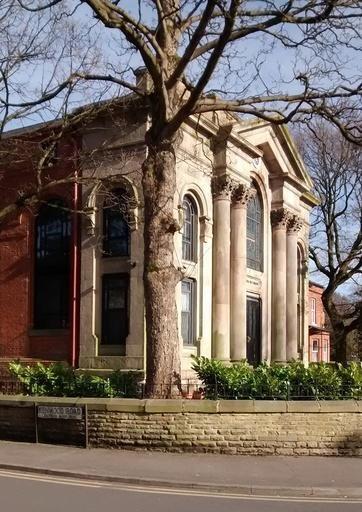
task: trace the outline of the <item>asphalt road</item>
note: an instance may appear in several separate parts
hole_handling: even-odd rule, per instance
[[[109,510],[113,512],[183,512],[187,510],[191,512],[338,512],[360,512],[362,508],[362,500],[343,501],[335,499],[331,499],[260,497],[247,497],[239,495],[232,496],[228,495],[169,489],[146,488],[101,482],[87,481],[30,474],[0,470],[0,512],[101,512]]]

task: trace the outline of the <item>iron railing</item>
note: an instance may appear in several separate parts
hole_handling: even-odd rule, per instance
[[[161,398],[206,399],[217,400],[340,400],[355,399],[362,400],[362,386],[357,384],[331,386],[327,384],[315,383],[302,384],[298,385],[285,382],[279,382],[274,386],[259,384],[253,387],[248,384],[243,385],[238,382],[235,386],[219,384],[216,380],[213,384],[204,385],[197,381],[189,379],[179,384],[165,384],[153,388],[154,395]],[[111,387],[107,379],[88,390],[84,388],[79,391],[73,388],[70,382],[65,383],[63,387],[52,390],[44,391],[44,387],[40,384],[35,383],[30,386],[25,385],[12,377],[0,376],[0,395],[27,395],[34,396],[39,395],[73,397],[136,398],[143,399],[148,397],[147,390],[143,382],[137,384],[137,386],[124,384],[115,389]]]

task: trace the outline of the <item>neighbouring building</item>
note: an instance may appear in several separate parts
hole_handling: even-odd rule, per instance
[[[330,362],[331,357],[330,336],[330,332],[327,326],[326,317],[322,300],[323,286],[311,281],[309,283],[309,362]]]
[[[211,356],[227,361],[285,361],[296,358],[310,359],[307,262],[310,209],[316,204],[311,191],[312,183],[287,129],[261,121],[242,121],[236,115],[219,114],[190,118],[181,130],[177,155],[177,191],[174,198],[174,216],[184,226],[175,236],[175,264],[184,270],[184,278],[176,290],[179,318],[179,337],[183,374],[187,377],[192,354]],[[90,369],[145,369],[145,329],[143,283],[143,221],[140,165],[145,157],[144,135],[147,128],[147,112],[130,99],[111,109],[104,108],[60,139],[49,169],[49,175],[65,182],[48,190],[40,204],[33,205],[29,199],[2,224],[0,232],[0,358],[26,357],[69,361],[72,365]],[[4,205],[33,178],[31,167],[10,162],[0,170],[0,202]],[[5,142],[9,148],[24,140],[36,147],[44,130],[57,130],[57,123],[8,133]],[[76,173],[82,178],[75,183],[67,183],[66,178]]]

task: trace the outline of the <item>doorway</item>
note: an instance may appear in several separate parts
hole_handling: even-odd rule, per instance
[[[247,359],[250,364],[255,365],[260,363],[261,359],[261,330],[260,326],[261,318],[261,302],[259,298],[247,297]]]

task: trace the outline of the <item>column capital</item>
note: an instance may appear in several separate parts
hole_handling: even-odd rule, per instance
[[[287,230],[288,234],[297,234],[301,229],[303,225],[303,221],[302,218],[295,214],[291,214],[287,225]]]
[[[248,203],[256,194],[256,189],[248,186],[244,184],[237,184],[233,190],[232,193],[232,200],[235,205],[246,207]]]
[[[223,174],[224,175],[212,177],[211,185],[213,198],[227,199],[230,200],[233,191],[236,185],[236,183],[229,175]]]
[[[278,229],[286,229],[288,225],[289,221],[291,217],[291,213],[288,209],[284,208],[279,208],[279,209],[271,211],[271,223],[273,228]]]

